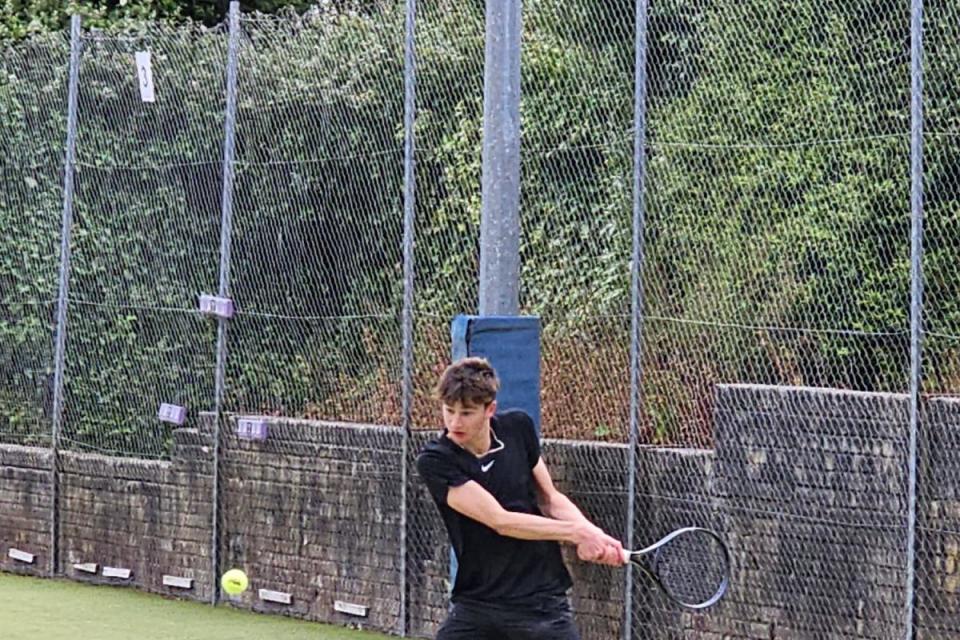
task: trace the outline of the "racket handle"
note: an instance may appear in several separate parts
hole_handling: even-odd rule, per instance
[[[629,563],[631,558],[631,553],[629,550],[625,549],[622,551],[623,555],[623,564],[625,565]]]

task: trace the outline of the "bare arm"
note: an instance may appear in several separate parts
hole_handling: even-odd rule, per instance
[[[451,508],[468,517],[489,527],[504,536],[528,540],[551,540],[579,545],[595,535],[585,518],[582,522],[566,521],[505,510],[490,493],[475,481],[470,481],[460,486],[449,488],[447,496],[447,503]]]
[[[555,487],[544,460],[541,458],[534,467],[533,472],[538,501],[542,513],[549,517],[560,521],[569,522],[582,527],[587,527],[595,531],[595,537],[586,542],[578,544],[578,554],[581,559],[616,566],[624,563],[624,551],[620,541],[610,536],[588,520],[575,504]]]
[[[473,480],[447,490],[447,503],[451,508],[468,517],[489,527],[504,536],[528,540],[551,540],[570,543],[576,546],[581,559],[589,561],[618,566],[623,564],[623,550],[619,541],[611,537],[590,522],[569,499],[554,488],[542,459],[534,468],[534,479],[542,504],[547,505],[551,518],[505,510],[487,490]],[[552,491],[545,489],[548,483]]]

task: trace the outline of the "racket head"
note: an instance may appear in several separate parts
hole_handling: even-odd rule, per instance
[[[730,556],[728,548],[718,534],[708,529],[697,527],[686,527],[674,531],[649,547],[629,554],[630,561],[642,567],[654,580],[667,596],[679,605],[696,610],[705,609],[717,603],[725,594],[729,586],[730,568]]]

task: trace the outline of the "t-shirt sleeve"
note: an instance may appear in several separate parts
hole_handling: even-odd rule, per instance
[[[525,413],[519,413],[520,418],[519,422],[519,426],[523,439],[526,448],[528,468],[533,469],[539,461],[541,456],[541,450],[540,441],[537,435],[535,426],[531,417]]]
[[[417,459],[417,468],[420,475],[433,497],[439,504],[446,505],[448,488],[464,485],[470,478],[459,467],[454,460],[439,451],[427,449],[420,454]]]

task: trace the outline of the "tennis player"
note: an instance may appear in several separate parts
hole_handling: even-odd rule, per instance
[[[581,560],[616,566],[624,565],[622,544],[589,521],[567,496],[556,490],[543,459],[532,419],[521,411],[496,412],[499,381],[493,367],[483,358],[465,358],[450,365],[440,377],[435,393],[442,406],[444,426],[443,433],[426,444],[417,458],[417,468],[442,514],[458,563],[449,612],[437,635],[438,640],[576,640],[580,637],[574,624],[567,593],[573,582],[562,560],[559,542],[575,545]]]

